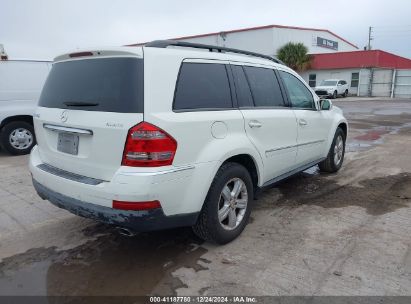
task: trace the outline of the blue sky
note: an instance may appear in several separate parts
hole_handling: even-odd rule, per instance
[[[250,1],[236,0],[219,1],[215,0],[200,1],[178,0],[173,1],[93,0],[1,0],[0,13],[0,43],[4,45],[10,58],[52,59],[56,55],[78,48],[111,45],[121,45],[159,39],[272,24],[321,28],[328,29],[362,48],[367,44],[368,26],[374,26],[374,38],[372,45],[374,49],[381,49],[411,58],[411,21],[409,15],[411,11],[411,1],[407,0],[375,1],[341,0],[327,1],[321,0],[301,1],[291,0],[274,1],[254,0]]]

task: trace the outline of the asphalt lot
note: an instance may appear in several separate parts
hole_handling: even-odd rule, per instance
[[[267,191],[255,203],[250,224],[238,239],[224,247],[201,242],[193,236],[190,229],[180,229],[151,233],[143,233],[131,238],[122,236],[108,226],[75,216],[40,199],[33,190],[27,166],[28,156],[12,157],[0,151],[0,295],[272,295],[411,295],[411,100],[358,100],[352,98],[336,100],[334,104],[343,108],[350,125],[346,158],[343,168],[335,175],[319,174],[315,167],[286,181]]]

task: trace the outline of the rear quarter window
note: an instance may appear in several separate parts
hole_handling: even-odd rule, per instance
[[[181,67],[176,86],[173,110],[218,109],[228,109],[233,107],[232,103],[230,87],[226,67],[224,64],[205,63],[183,63]]]
[[[231,66],[233,72],[233,76],[236,89],[238,105],[241,107],[254,107],[254,103],[250,88],[246,77],[243,70],[242,66],[234,65]]]
[[[53,66],[42,91],[39,102],[39,106],[43,107],[108,112],[133,113],[143,113],[144,102],[143,81],[143,59],[131,58],[99,58],[97,59],[84,59],[55,63]],[[82,103],[89,106],[81,106]]]

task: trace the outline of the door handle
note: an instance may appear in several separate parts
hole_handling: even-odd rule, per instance
[[[262,125],[262,123],[256,120],[250,120],[248,124],[250,128],[260,128]]]
[[[299,125],[302,126],[304,126],[308,124],[306,120],[302,119],[299,120]]]

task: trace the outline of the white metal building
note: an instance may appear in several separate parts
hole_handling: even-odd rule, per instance
[[[287,43],[292,42],[296,43],[300,42],[307,46],[310,54],[327,53],[342,52],[358,50],[358,47],[339,36],[326,29],[319,29],[276,25],[267,25],[258,27],[241,29],[205,34],[174,38],[170,38],[173,40],[215,45],[246,50],[261,53],[268,55],[276,55],[278,49]],[[141,45],[142,43],[132,45]]]
[[[173,40],[205,44],[241,49],[273,56],[276,56],[278,49],[289,42],[302,43],[308,48],[308,53],[312,55],[311,69],[300,74],[312,88],[325,79],[341,79],[349,82],[349,94],[363,96],[384,96],[411,97],[411,60],[378,50],[362,51],[357,46],[328,30],[322,29],[275,25],[263,26],[189,36],[173,38],[168,38]],[[131,44],[131,46],[143,45],[144,43]]]
[[[328,79],[339,79],[347,81],[349,85],[349,93],[353,95],[362,96],[391,97],[411,98],[411,60],[400,56],[379,50],[368,50],[364,51],[345,52],[322,54],[313,54],[311,62],[311,68],[300,74],[312,88],[321,84],[321,81]]]

